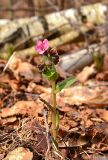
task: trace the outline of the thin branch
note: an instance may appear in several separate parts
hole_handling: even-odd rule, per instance
[[[2,73],[4,73],[8,67],[11,62],[12,62],[14,57],[16,53],[17,52],[14,52],[9,59],[5,67],[4,68]]]
[[[50,132],[48,124],[48,113],[46,109],[44,109],[43,116],[44,114],[44,119],[46,131],[46,138],[48,147],[46,152],[46,156],[47,156],[49,151],[50,151],[51,146],[50,145],[50,133],[49,135]]]

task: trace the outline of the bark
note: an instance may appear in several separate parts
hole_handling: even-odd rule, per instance
[[[1,43],[6,42],[6,41],[8,37],[9,41],[9,42],[14,41],[15,37],[14,36],[13,38],[13,34],[18,31],[19,28],[22,28],[22,31],[26,38],[29,36],[34,36],[38,38],[40,38],[40,36],[39,36],[40,34],[42,39],[42,35],[47,31],[48,32],[50,32],[55,29],[58,34],[58,36],[71,30],[76,27],[76,24],[78,27],[83,24],[83,20],[86,19],[86,22],[89,22],[93,24],[101,24],[105,22],[105,12],[107,9],[108,8],[104,5],[100,3],[97,4],[81,7],[79,10],[71,9],[46,15],[47,16],[36,17],[21,19],[10,21],[5,24],[7,25],[0,25],[0,41]],[[9,37],[11,36],[12,38],[9,39]]]

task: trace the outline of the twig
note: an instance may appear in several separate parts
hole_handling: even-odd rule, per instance
[[[45,100],[39,96],[39,99],[45,104],[46,104],[51,111],[54,112],[54,110],[52,106]]]
[[[46,156],[47,156],[49,151],[50,151],[51,146],[50,145],[50,139],[49,132],[50,134],[48,123],[48,113],[46,109],[45,108],[43,113],[44,117],[45,124],[46,132],[46,138],[48,147],[46,152]]]
[[[9,59],[5,67],[4,68],[2,73],[4,73],[8,67],[9,65],[12,61],[16,53],[15,51]]]
[[[49,109],[53,112],[54,111],[52,105],[51,105],[44,99],[37,94],[29,93],[26,92],[25,94],[30,96],[39,98],[44,104],[46,104]]]

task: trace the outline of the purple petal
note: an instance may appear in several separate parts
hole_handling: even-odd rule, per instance
[[[40,40],[38,40],[36,44],[38,46],[40,46],[44,43]]]
[[[44,50],[40,50],[39,54],[44,54],[45,51]]]
[[[35,46],[35,50],[41,54],[41,52],[43,49],[42,50],[43,46],[43,42],[39,40],[38,42],[37,40],[37,45]]]
[[[47,39],[42,40],[44,41],[38,40],[36,45],[35,48],[36,51],[40,53],[38,54],[44,54],[44,52],[48,50],[49,46],[49,43]]]
[[[43,54],[44,52],[45,51],[40,48],[42,47],[35,46],[35,50],[38,52],[40,53],[38,54]]]
[[[46,51],[49,47],[49,41],[46,39],[44,39],[43,42],[44,50]]]

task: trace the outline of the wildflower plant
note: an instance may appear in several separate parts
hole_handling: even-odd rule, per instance
[[[63,88],[68,87],[76,81],[76,78],[73,76],[67,79],[62,82],[57,84],[56,82],[59,76],[58,72],[57,74],[56,66],[59,61],[59,56],[56,49],[50,47],[49,45],[49,41],[46,39],[42,40],[44,41],[38,40],[35,47],[35,50],[40,54],[42,59],[42,63],[39,67],[40,71],[41,70],[43,77],[50,81],[52,88],[52,106],[51,104],[52,122],[51,133],[53,138],[55,141],[56,143],[57,141],[59,121],[59,115],[56,103],[56,94],[63,89]]]

